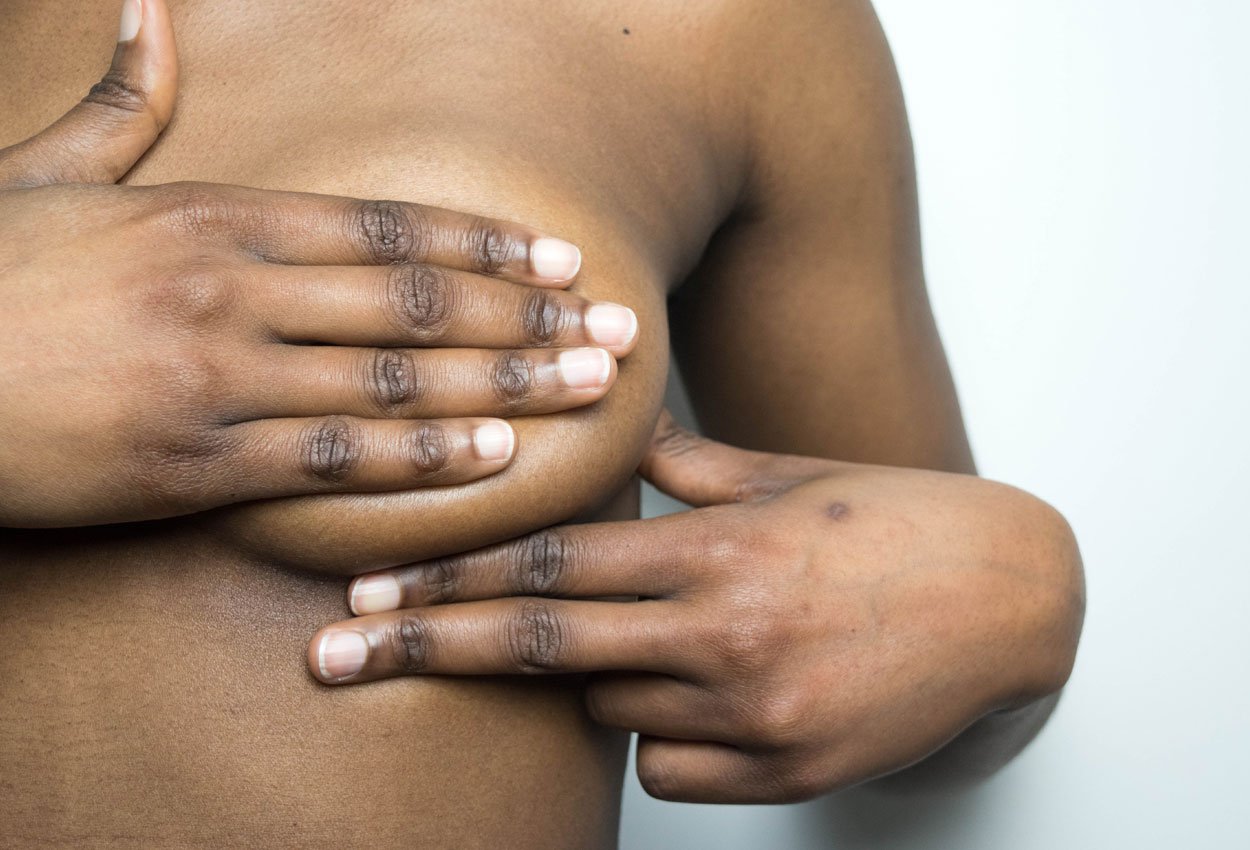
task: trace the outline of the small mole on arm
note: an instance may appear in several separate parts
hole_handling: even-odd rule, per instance
[[[630,29],[626,27],[622,31],[624,35],[630,35],[631,33]]]
[[[826,506],[824,513],[828,519],[836,521],[843,519],[850,513],[850,508],[845,504],[841,502],[833,502]]]

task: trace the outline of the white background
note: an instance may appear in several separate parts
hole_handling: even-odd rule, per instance
[[[900,66],[916,140],[930,288],[982,472],[1035,492],[1063,509],[1078,533],[1088,570],[1089,608],[1077,668],[1058,712],[1035,745],[989,783],[962,795],[900,802],[863,791],[800,806],[772,808],[702,807],[663,804],[647,798],[630,774],[621,837],[624,849],[991,848],[1250,848],[1250,663],[1250,494],[1250,380],[1250,237],[1250,3],[1245,0],[879,0],[878,7]],[[649,512],[667,509],[651,498]]]

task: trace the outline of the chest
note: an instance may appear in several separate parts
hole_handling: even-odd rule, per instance
[[[726,210],[730,178],[725,173],[720,125],[699,83],[697,63],[680,60],[674,48],[683,41],[687,61],[701,38],[701,19],[643,5],[412,2],[381,4],[310,0],[297,5],[225,2],[173,4],[182,70],[177,116],[163,138],[127,179],[142,183],[200,180],[354,195],[395,197],[528,221],[637,252],[665,278],[689,269]],[[99,75],[109,51],[113,4],[70,2],[78,27],[45,27],[48,10],[25,21],[23,49],[0,63],[28,84],[25,97],[0,113],[0,144],[14,141],[55,117]],[[15,19],[0,23],[0,30],[24,24]]]

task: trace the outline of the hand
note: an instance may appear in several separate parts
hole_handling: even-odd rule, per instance
[[[350,587],[350,605],[360,617],[325,628],[310,643],[308,661],[315,676],[331,685],[413,674],[530,674],[613,671],[593,677],[585,693],[589,712],[599,723],[640,733],[637,765],[644,788],[660,798],[701,802],[779,802],[803,799],[897,771],[927,757],[983,716],[1030,704],[1062,687],[1072,663],[1082,610],[1081,566],[1065,522],[1048,506],[1014,489],[972,477],[741,451],[688,433],[662,419],[641,472],[660,489],[701,509],[652,520],[562,527],[470,553],[360,577]],[[639,601],[599,601],[604,597],[632,597]]]
[[[463,482],[495,473],[511,462],[515,440],[511,426],[493,416],[545,413],[586,405],[604,396],[616,377],[615,358],[629,352],[637,332],[633,312],[615,305],[595,305],[564,291],[581,263],[576,247],[522,226],[413,204],[272,192],[205,184],[112,186],[153,143],[172,115],[177,71],[171,27],[163,1],[127,3],[122,35],[109,72],[81,103],[46,131],[0,154],[0,526],[58,526],[159,518],[241,501],[307,493],[384,491]]]

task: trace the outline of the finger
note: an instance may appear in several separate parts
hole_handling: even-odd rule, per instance
[[[113,183],[122,177],[156,140],[172,116],[177,85],[177,59],[172,27],[164,0],[124,0],[118,43],[109,70],[76,107],[39,134],[0,153],[0,187],[32,186],[63,182]]]
[[[664,493],[696,507],[751,501],[778,494],[801,482],[829,472],[831,462],[825,460],[744,450],[705,438],[684,428],[665,410],[658,421],[650,444],[640,466],[640,474]]]
[[[437,604],[519,596],[568,597],[575,598],[625,596],[651,598],[667,597],[689,584],[701,552],[687,515],[678,514],[648,520],[561,526],[463,554],[441,558],[358,577],[349,587],[349,606],[356,615]]]
[[[385,267],[268,267],[252,292],[258,312],[278,338],[291,342],[310,342],[354,346],[429,346],[478,348],[603,346],[619,357],[629,353],[638,332],[634,311],[620,305],[592,302],[573,294],[550,289],[519,286],[487,277],[425,265],[404,265]]]
[[[547,413],[586,405],[604,397],[616,377],[616,362],[605,350],[596,348],[482,351],[467,349],[428,350],[392,348],[373,349],[320,346],[273,346],[273,353],[257,366],[257,380],[238,389],[240,402],[251,418],[323,416],[337,414],[378,418],[441,418],[449,416],[506,416]]]
[[[576,276],[581,264],[581,253],[574,245],[519,224],[420,204],[238,188],[231,193],[230,225],[240,242],[267,261],[296,265],[383,265],[424,263],[538,285],[564,286]]]
[[[641,786],[652,796],[666,801],[700,803],[750,803],[781,802],[785,797],[774,778],[761,760],[729,745],[719,743],[671,739],[642,735],[638,740],[636,760],[637,773]]]
[[[587,710],[593,720],[601,725],[651,736],[699,741],[720,740],[731,734],[722,712],[710,693],[698,685],[668,676],[632,673],[609,673],[596,676],[587,686],[585,693]]]
[[[314,675],[326,684],[348,684],[413,674],[486,675],[552,674],[624,669],[676,672],[681,663],[674,653],[673,626],[658,602],[557,601],[530,598],[514,600],[493,600],[406,610],[367,616],[329,626],[317,634],[309,645],[308,662]]]
[[[464,483],[499,472],[510,463],[515,451],[515,435],[509,423],[499,420],[390,421],[331,417],[317,420],[263,420],[228,427],[225,438],[230,448],[224,482],[235,501],[329,492],[381,492]]]

